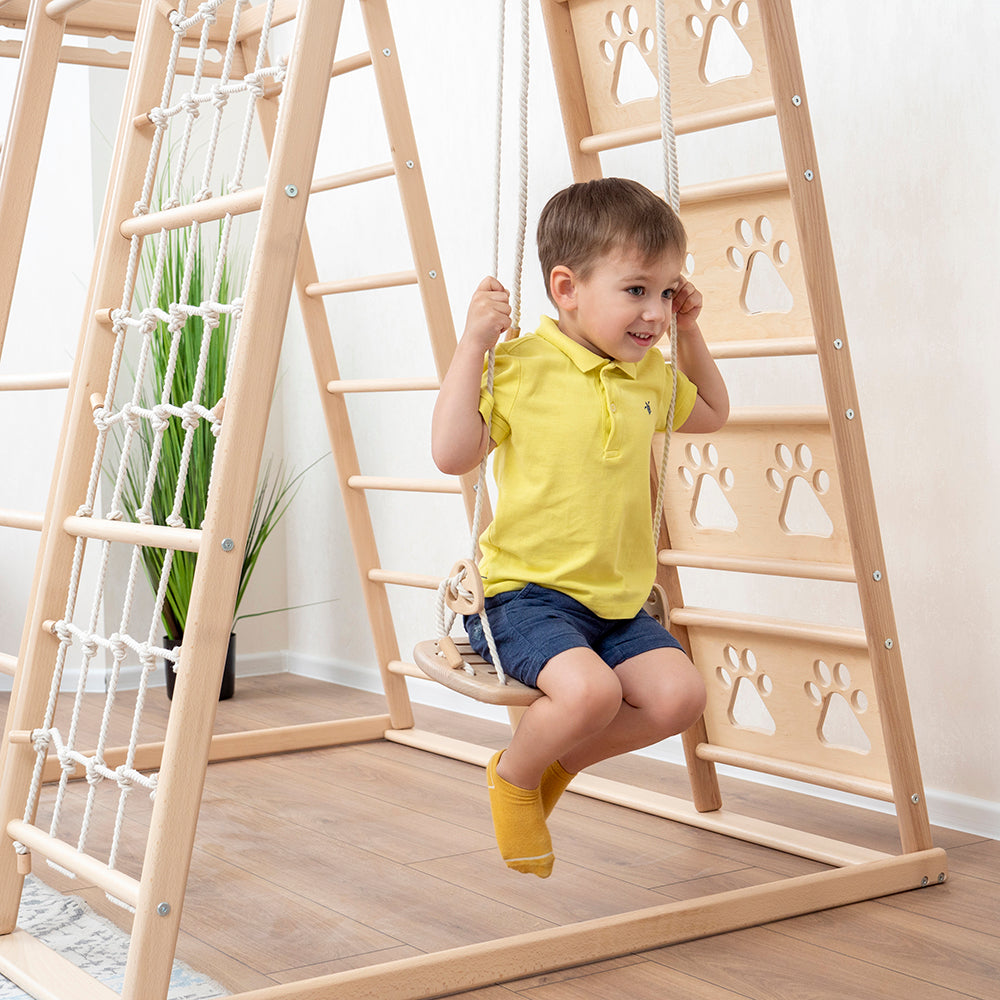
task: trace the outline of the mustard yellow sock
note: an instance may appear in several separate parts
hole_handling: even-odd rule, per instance
[[[544,817],[547,819],[553,810],[558,800],[576,775],[566,771],[558,761],[553,761],[542,775],[540,786],[540,793]]]
[[[496,774],[496,767],[503,751],[498,751],[490,761],[487,770],[488,786],[492,815],[498,846],[507,866],[519,872],[530,873],[545,878],[550,875],[554,860],[551,841],[545,822],[539,789],[524,789],[507,782]]]

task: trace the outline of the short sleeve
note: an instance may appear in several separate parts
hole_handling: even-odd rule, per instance
[[[508,420],[519,380],[519,371],[516,360],[498,348],[494,360],[494,381],[492,394],[487,388],[488,368],[484,363],[479,406],[479,411],[490,431],[490,438],[498,444],[510,435],[510,428]]]
[[[680,428],[686,421],[694,408],[697,398],[697,387],[684,373],[678,370],[677,375],[677,392],[673,423],[673,430]],[[661,432],[665,430],[672,391],[672,369],[668,362],[664,367],[664,392],[661,413],[657,423],[657,431]]]

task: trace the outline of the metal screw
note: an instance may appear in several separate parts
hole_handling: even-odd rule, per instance
[[[843,342],[840,338],[834,339],[833,345],[836,350],[841,350],[843,346]]]
[[[414,161],[412,160],[407,160],[405,164],[407,168],[412,169],[413,169],[414,165]]]
[[[293,184],[289,184],[285,186],[284,191],[288,197],[293,198],[297,196],[298,192],[298,188]]]
[[[926,875],[922,878],[921,885],[922,887],[926,887],[929,883],[929,879]]]
[[[914,793],[911,797],[911,802],[914,804],[919,804],[920,800],[920,794]]]
[[[894,646],[894,641],[890,638],[886,639],[884,645],[887,650],[891,650]]]
[[[792,98],[792,104],[797,107],[801,105],[802,101],[800,96],[796,94]]]
[[[157,907],[157,911],[158,915],[166,917],[171,911],[170,903],[165,902],[161,902]]]
[[[939,873],[937,880],[939,884],[945,882],[946,880],[946,875],[943,871],[942,873]]]
[[[872,575],[874,581],[879,582],[882,578],[882,574],[880,570],[875,570]]]
[[[429,277],[432,279],[436,279],[437,275],[437,271],[435,270],[431,270],[427,273],[429,273]]]
[[[221,543],[222,551],[229,552],[234,549],[235,545],[234,541],[230,538],[224,538]]]
[[[855,411],[852,409],[848,409],[845,415],[848,420],[853,420],[855,416]]]
[[[811,169],[807,169],[804,173],[804,176],[807,181],[812,181],[814,178],[814,174]]]
[[[391,49],[385,47],[382,51],[383,56],[387,57],[391,56]]]

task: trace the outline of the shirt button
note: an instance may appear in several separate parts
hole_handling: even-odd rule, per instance
[[[615,411],[616,413],[616,404],[611,402],[610,407],[610,411],[614,413]]]

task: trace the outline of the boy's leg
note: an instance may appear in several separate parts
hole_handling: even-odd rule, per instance
[[[524,714],[507,750],[493,758],[488,771],[494,827],[501,853],[509,867],[545,877],[550,873],[553,859],[539,784],[548,766],[565,752],[593,734],[604,730],[615,717],[622,703],[622,689],[616,676],[591,649],[580,647],[560,653],[549,661],[538,676],[538,686],[545,696],[532,703]]]
[[[613,671],[622,689],[622,700],[617,713],[605,728],[586,737],[558,757],[566,772],[575,773],[602,760],[649,746],[685,730],[699,718],[705,707],[706,691],[700,674],[685,654],[677,648],[663,648],[645,652],[623,662]]]

